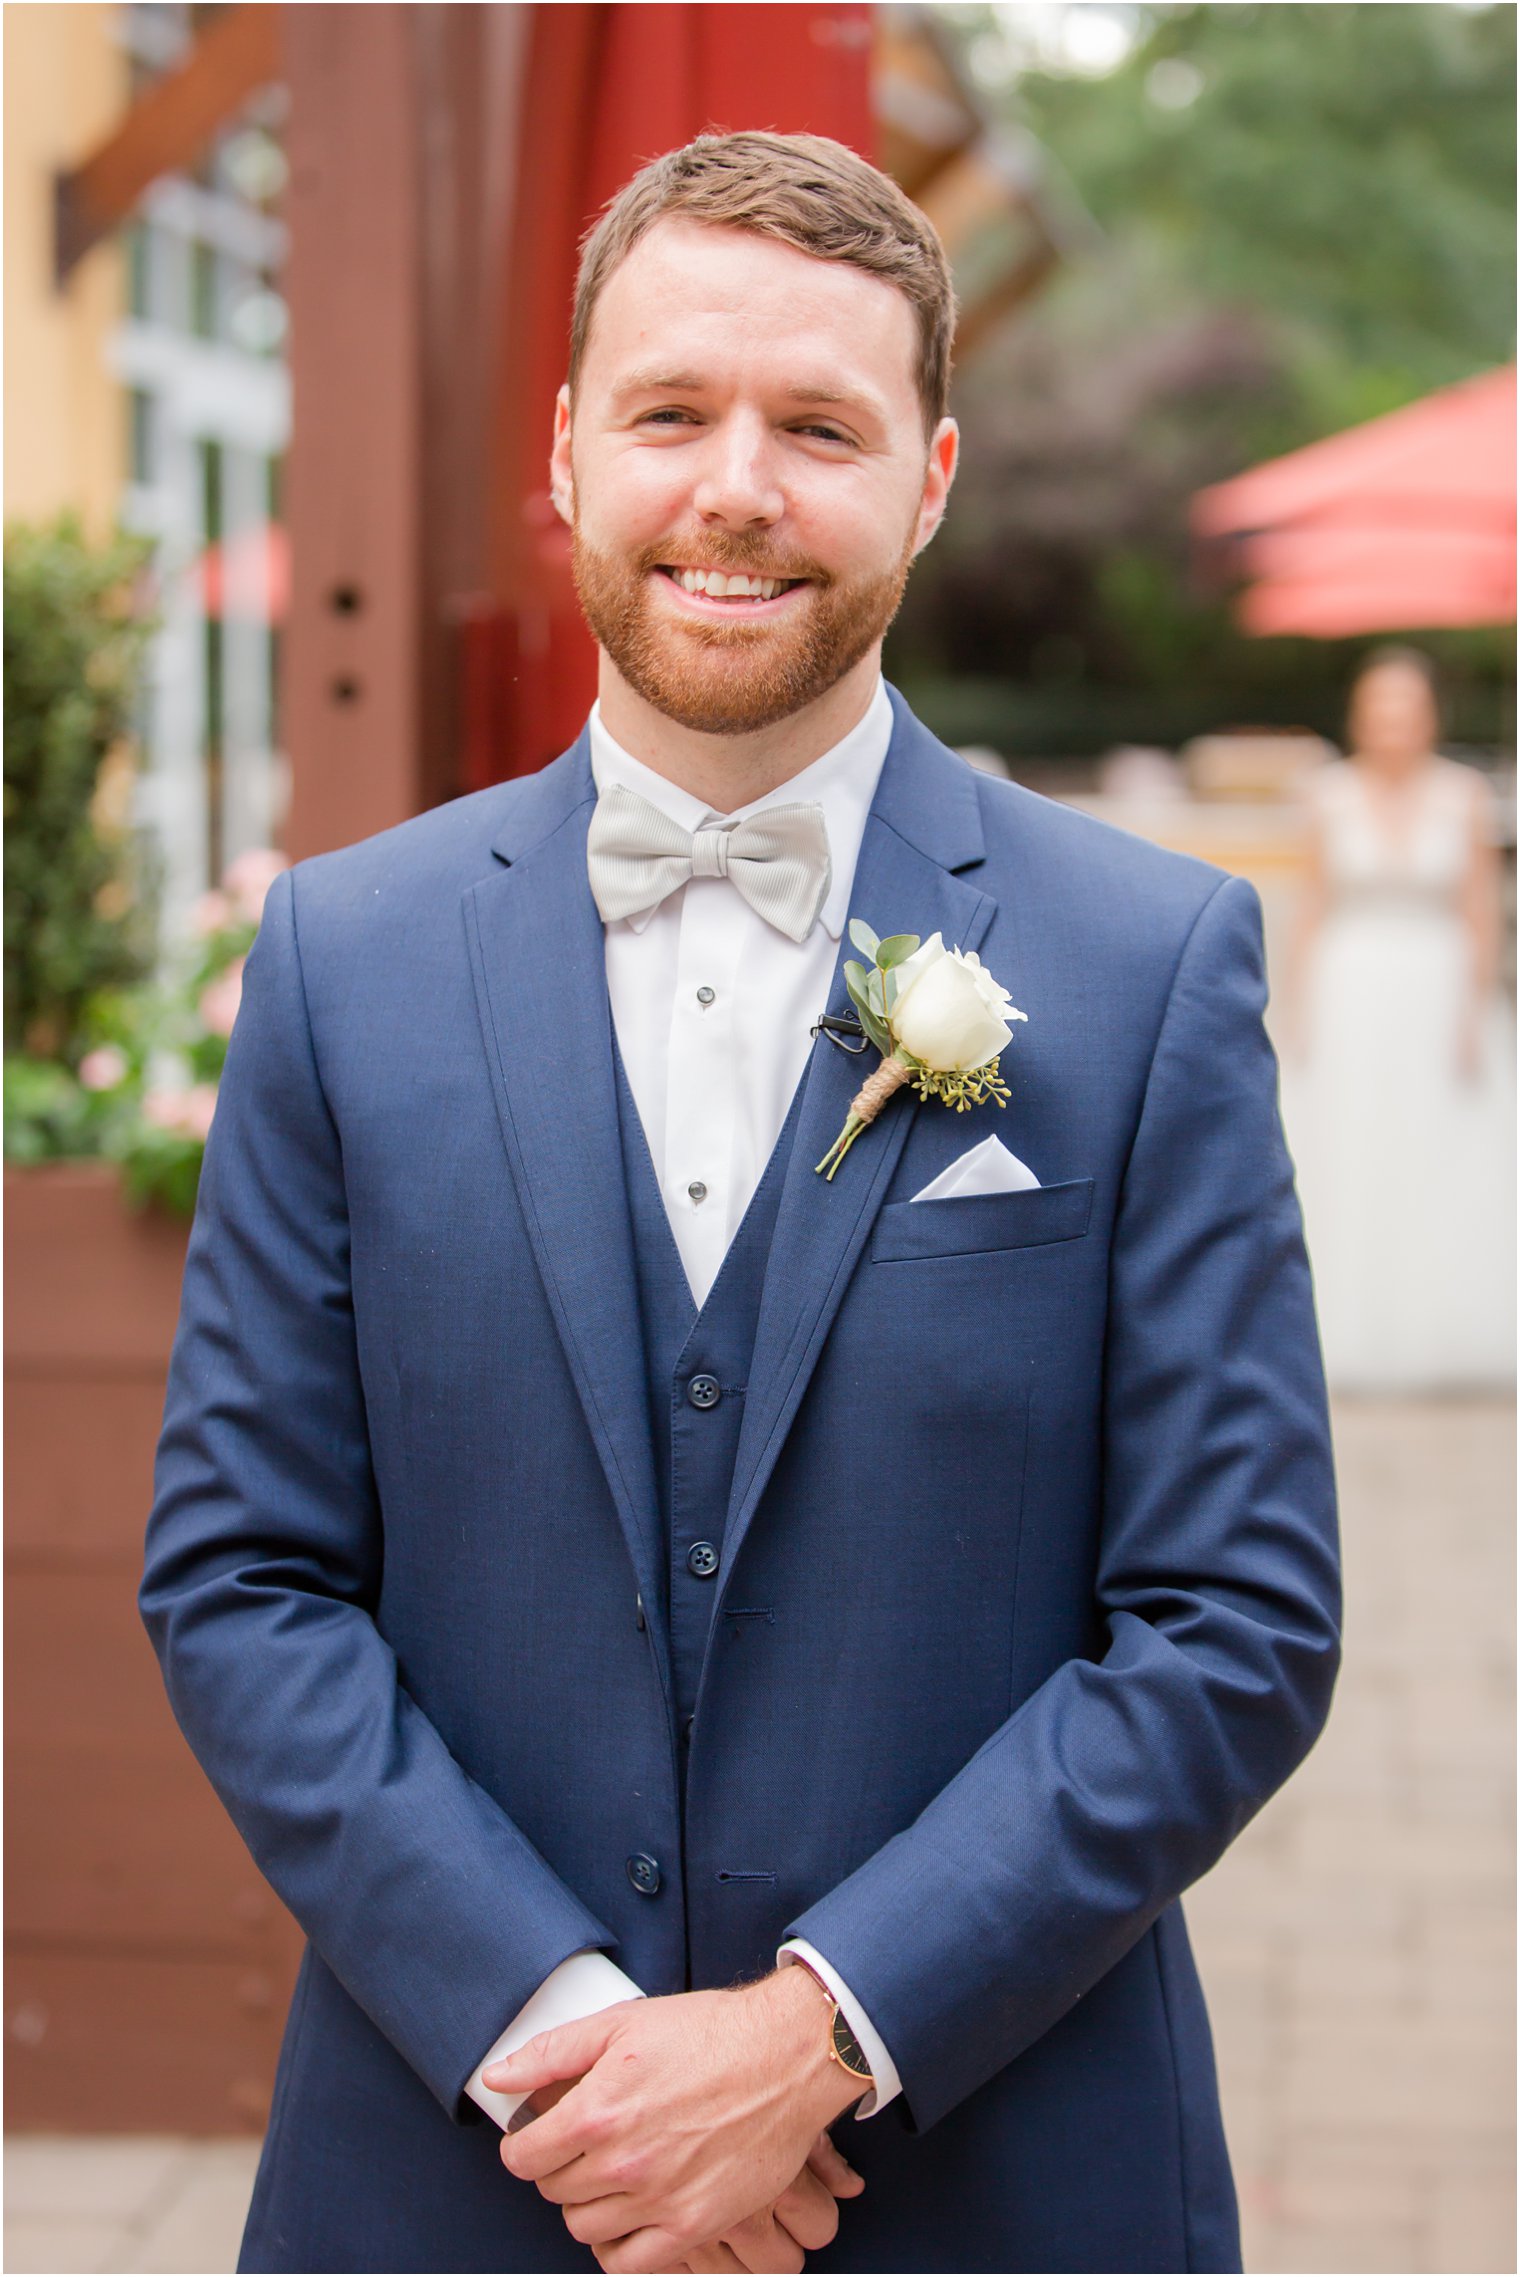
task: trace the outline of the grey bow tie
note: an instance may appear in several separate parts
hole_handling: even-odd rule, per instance
[[[652,909],[692,877],[727,877],[760,917],[798,943],[806,937],[825,899],[832,874],[823,810],[816,802],[777,805],[732,825],[688,831],[635,792],[614,783],[599,795],[588,833],[588,870],[593,895],[604,923]]]

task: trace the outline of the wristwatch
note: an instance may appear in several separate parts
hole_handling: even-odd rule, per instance
[[[838,2063],[847,2075],[860,2083],[863,2092],[874,2088],[875,2082],[866,2055],[830,1987],[806,1961],[794,1954],[793,1965],[802,1967],[822,1991],[830,2006],[830,2036],[828,2052],[831,2059]]]

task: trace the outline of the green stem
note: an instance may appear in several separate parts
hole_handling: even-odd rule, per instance
[[[848,1149],[865,1125],[861,1119],[851,1116],[847,1120],[843,1130],[819,1164],[815,1166],[815,1172],[826,1172],[827,1179],[831,1181],[834,1174]]]

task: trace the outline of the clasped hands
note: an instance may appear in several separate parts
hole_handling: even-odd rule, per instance
[[[526,2092],[539,2117],[502,2137],[501,2157],[510,2171],[562,2207],[567,2227],[608,2272],[801,2271],[804,2251],[827,2245],[838,2229],[837,2198],[858,2195],[864,2184],[832,2145],[826,2127],[865,2090],[828,2057],[826,1999],[807,1970],[789,1965],[753,1985],[624,2002],[539,2036],[483,2072],[484,2085],[505,2093]]]

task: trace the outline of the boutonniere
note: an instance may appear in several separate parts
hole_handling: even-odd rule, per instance
[[[923,942],[913,934],[898,934],[881,941],[861,920],[849,925],[850,941],[872,962],[870,969],[851,959],[844,966],[846,984],[868,1038],[882,1054],[881,1064],[855,1095],[841,1132],[817,1169],[831,1179],[849,1147],[898,1089],[909,1084],[922,1099],[936,1097],[960,1111],[993,1099],[1001,1108],[1011,1096],[999,1073],[999,1056],[1012,1037],[1011,1023],[1028,1019],[972,953],[946,949],[939,931]]]

